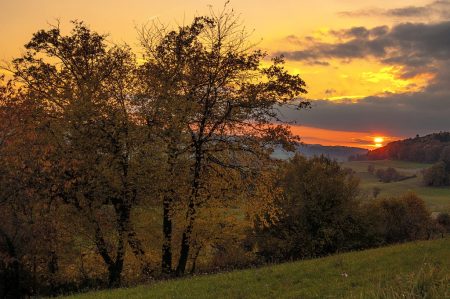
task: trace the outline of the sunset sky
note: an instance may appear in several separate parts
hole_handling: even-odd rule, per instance
[[[240,14],[246,27],[253,32],[252,39],[271,55],[283,54],[287,59],[287,66],[292,72],[299,73],[307,84],[309,94],[305,97],[313,101],[312,109],[307,111],[283,109],[282,118],[298,123],[293,126],[293,131],[303,137],[303,142],[330,145],[334,144],[372,148],[376,146],[375,137],[384,137],[382,143],[397,139],[439,131],[450,130],[450,0],[431,1],[401,0],[389,1],[325,0],[311,1],[289,0],[233,0],[230,5]],[[69,21],[76,19],[85,21],[93,30],[110,34],[110,41],[129,43],[138,50],[135,27],[157,19],[166,24],[177,24],[188,23],[194,15],[207,13],[209,4],[218,9],[224,5],[224,0],[167,0],[163,1],[143,0],[80,0],[74,1],[52,0],[0,0],[0,60],[9,61],[23,51],[23,46],[38,29],[48,28],[48,24],[55,24],[58,18],[63,28],[69,28]]]

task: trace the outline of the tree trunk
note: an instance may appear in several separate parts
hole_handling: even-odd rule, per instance
[[[191,194],[188,208],[186,216],[188,224],[183,233],[181,245],[180,255],[178,265],[176,271],[176,275],[179,276],[183,275],[185,273],[186,265],[188,260],[190,248],[191,236],[195,219],[196,213],[196,207],[200,185],[200,180],[202,163],[203,159],[202,144],[201,142],[195,142],[195,159],[194,174],[192,184]]]
[[[163,206],[163,235],[162,256],[161,265],[162,273],[167,274],[172,274],[172,239],[173,225],[171,217],[171,206],[175,199],[176,193],[173,187],[169,187],[166,194],[164,195]],[[169,178],[175,178],[176,174],[175,167],[178,155],[177,152],[177,142],[178,138],[174,138],[169,145],[169,151],[168,158],[167,162],[169,167],[168,171],[169,175]]]
[[[190,271],[190,273],[192,276],[195,272],[196,268],[196,263],[201,250],[202,246],[197,246],[195,253],[192,259],[192,267]]]
[[[170,208],[171,198],[165,197],[163,204],[163,235],[162,258],[162,272],[165,274],[170,274],[172,271],[172,249],[171,245],[172,237],[172,222],[170,214]]]
[[[116,262],[108,267],[109,276],[108,279],[108,286],[111,288],[119,287],[121,283],[121,273],[123,269],[123,257],[117,259]]]
[[[129,232],[128,229],[130,226],[130,206],[126,204],[120,204],[115,206],[116,213],[118,216],[117,224],[118,228],[118,238],[116,259],[115,262],[108,267],[109,273],[109,287],[119,287],[121,282],[121,275],[123,268],[125,254],[127,241]]]
[[[177,268],[176,271],[176,275],[179,276],[183,275],[185,273],[186,265],[188,260],[190,248],[192,229],[193,231],[193,226],[195,218],[195,206],[193,201],[191,200],[188,210],[188,224],[183,233],[181,246],[180,255]]]
[[[117,220],[117,227],[118,237],[115,261],[110,255],[108,251],[106,242],[103,236],[99,223],[93,218],[90,219],[95,226],[95,241],[98,251],[108,268],[108,283],[109,287],[116,287],[120,286],[126,248],[129,231],[128,230],[130,223],[130,207],[125,204],[114,204]]]
[[[188,260],[190,248],[190,236],[192,232],[192,225],[188,225],[188,226],[183,233],[181,247],[179,260],[178,265],[176,270],[176,274],[177,276],[181,276],[185,273],[186,265]]]

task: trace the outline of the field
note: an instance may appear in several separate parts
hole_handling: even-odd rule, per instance
[[[382,190],[378,196],[395,196],[409,191],[413,191],[422,198],[423,198],[432,212],[450,212],[450,187],[441,188],[424,186],[421,181],[421,170],[430,166],[430,164],[426,164],[398,161],[383,160],[379,161],[355,161],[342,163],[343,167],[352,168],[361,179],[361,188],[370,198],[372,195],[372,191],[374,187],[378,187]],[[387,183],[379,182],[375,176],[369,173],[367,169],[370,164],[374,165],[375,169],[391,167],[395,168],[401,173],[410,176],[417,174],[417,177],[404,180],[403,181]]]
[[[255,269],[245,270],[213,275],[199,276],[183,279],[156,283],[152,285],[140,286],[134,288],[94,292],[67,297],[67,299],[114,298],[136,299],[141,298],[381,298],[403,298],[402,294],[407,298],[415,298],[411,294],[434,292],[434,296],[421,298],[450,298],[449,281],[450,257],[450,238],[430,241],[424,241],[356,252],[341,254],[319,259],[289,263]]]

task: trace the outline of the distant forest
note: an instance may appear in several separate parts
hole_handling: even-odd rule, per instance
[[[439,132],[420,137],[418,135],[414,138],[410,138],[403,140],[392,142],[383,147],[370,151],[364,155],[359,155],[350,157],[350,160],[382,160],[386,159],[408,161],[422,163],[435,163],[442,160],[446,160],[446,157],[450,157],[450,132]]]

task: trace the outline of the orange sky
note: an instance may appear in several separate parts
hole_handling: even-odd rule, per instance
[[[51,0],[0,0],[0,60],[7,61],[21,53],[22,47],[36,30],[48,27],[48,23],[55,23],[58,18],[63,28],[68,28],[68,21],[75,19],[86,21],[96,31],[109,33],[114,42],[125,42],[136,48],[136,27],[157,18],[162,22],[167,24],[188,23],[195,14],[206,13],[210,4],[217,8],[223,6],[224,0],[167,0],[163,1],[149,0],[81,0],[73,1]],[[344,18],[338,12],[347,11],[355,11],[371,7],[393,8],[408,5],[425,5],[430,1],[412,0],[398,0],[394,1],[378,0],[326,0],[314,1],[292,0],[253,0],[231,1],[231,6],[240,13],[246,27],[254,31],[252,38],[258,42],[258,46],[270,53],[299,48],[298,42],[287,36],[302,37],[309,36],[320,42],[330,42],[333,38],[330,34],[331,30],[360,26],[373,27],[381,24],[392,25],[399,21],[394,19],[358,18]],[[405,79],[400,77],[401,69],[383,64],[373,59],[346,61],[331,59],[329,65],[311,65],[297,61],[288,61],[287,66],[292,72],[300,74],[308,85],[308,99],[322,99],[339,100],[345,98],[357,100],[367,96],[422,90],[432,78],[432,74],[422,74]],[[374,145],[373,136],[384,136],[383,132],[361,132],[356,129],[348,131],[336,131],[307,127],[293,127],[293,132],[301,134],[305,143],[337,144],[369,148]],[[385,141],[403,137],[386,136]]]
[[[388,142],[400,139],[402,137],[392,136],[387,136],[380,132],[371,133],[371,132],[344,131],[336,130],[330,130],[304,126],[291,126],[291,131],[296,134],[302,137],[301,141],[308,144],[337,145],[353,147],[359,147],[369,149],[374,149],[378,147],[374,139],[378,137],[383,139],[382,145],[384,145]]]

